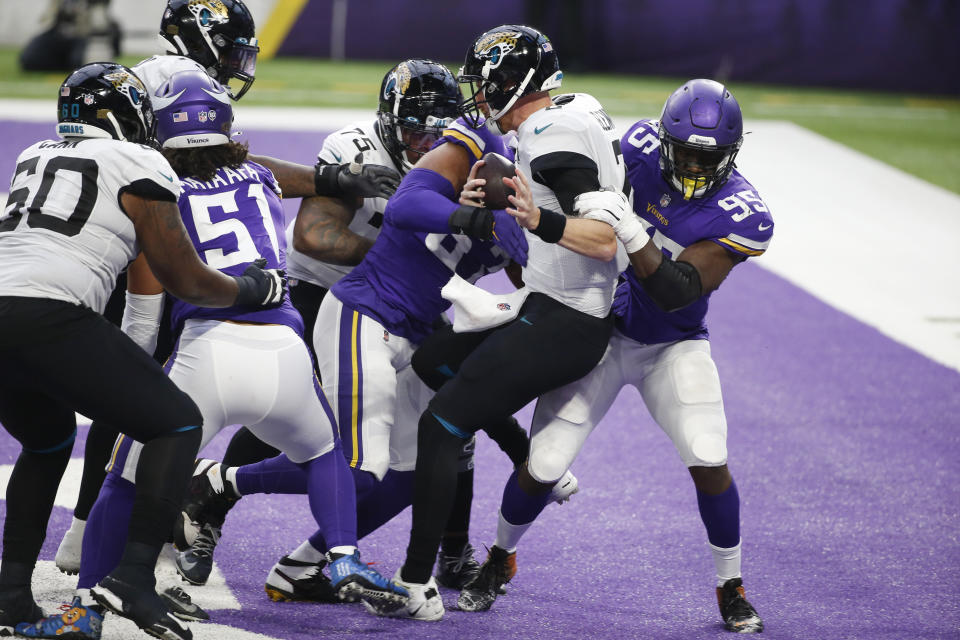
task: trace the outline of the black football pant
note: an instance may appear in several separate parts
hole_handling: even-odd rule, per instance
[[[145,566],[154,550],[157,554],[170,533],[200,441],[202,418],[194,402],[168,379],[158,364],[125,335],[96,312],[79,305],[47,299],[0,297],[0,422],[24,447],[7,492],[7,512],[3,536],[2,564],[34,565],[43,541],[56,490],[76,433],[75,412],[118,426],[122,432],[145,444],[137,474],[137,494],[127,545],[137,547],[139,560]],[[2,576],[13,580],[22,581],[22,577]]]
[[[464,334],[464,344],[474,343],[472,350],[451,345],[451,358],[463,358],[460,362],[450,361],[448,366],[457,373],[440,388],[421,417],[418,435],[418,451],[414,485],[413,522],[402,579],[416,583],[425,583],[429,578],[442,531],[454,498],[457,454],[464,440],[486,425],[501,422],[547,391],[566,385],[586,375],[601,359],[606,349],[612,329],[612,316],[598,318],[575,310],[543,294],[531,293],[514,321],[486,333],[478,343],[477,337]]]

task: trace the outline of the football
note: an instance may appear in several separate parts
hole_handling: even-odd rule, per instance
[[[485,192],[484,205],[490,209],[504,209],[512,205],[506,197],[514,194],[514,190],[508,187],[503,183],[502,178],[507,177],[513,177],[517,174],[515,165],[505,157],[499,154],[491,152],[482,157],[484,164],[478,169],[476,177],[485,179],[487,184],[482,188]]]

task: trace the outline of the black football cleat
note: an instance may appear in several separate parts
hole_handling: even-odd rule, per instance
[[[742,583],[742,579],[738,577],[727,580],[722,586],[716,589],[719,608],[724,622],[724,628],[729,631],[740,633],[761,633],[763,629],[763,623],[754,607],[747,601]]]

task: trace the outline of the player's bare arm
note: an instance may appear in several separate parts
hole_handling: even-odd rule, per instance
[[[689,263],[697,270],[700,276],[702,295],[708,294],[716,290],[735,266],[745,260],[745,256],[734,254],[713,241],[705,240],[693,244],[686,248],[678,255],[677,260]]]
[[[617,239],[610,225],[596,220],[580,219],[567,217],[562,236],[558,242],[560,246],[585,256],[604,261],[609,261],[615,258],[617,250]],[[516,179],[504,178],[505,184],[509,185],[517,193],[508,197],[514,207],[506,209],[508,213],[516,218],[521,226],[531,231],[537,230],[541,223],[541,211],[534,203],[528,179],[518,167]],[[555,215],[563,215],[558,212],[551,212]]]
[[[139,243],[153,273],[166,290],[182,300],[199,306],[216,307],[231,307],[238,296],[238,286],[233,278],[210,268],[200,260],[184,228],[177,205],[171,202],[147,199],[125,192],[121,197],[121,203],[126,214],[133,222]]]
[[[127,268],[127,291],[132,294],[145,296],[163,293],[164,289],[153,273],[145,256],[142,252]]]
[[[415,166],[419,169],[428,169],[441,175],[451,183],[456,193],[461,192],[469,176],[475,176],[475,171],[471,173],[469,160],[466,149],[454,144],[443,144],[430,151],[421,158]]]
[[[283,198],[303,198],[316,195],[316,190],[314,182],[314,168],[309,166],[260,155],[248,154],[248,159],[268,168],[274,175],[283,193]]]
[[[298,251],[320,261],[341,265],[358,265],[374,242],[351,231],[349,227],[356,213],[358,201],[353,205],[342,199],[317,196],[303,200],[295,221],[293,236],[293,247]]]

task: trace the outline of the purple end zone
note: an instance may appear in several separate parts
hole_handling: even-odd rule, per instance
[[[713,350],[723,385],[729,426],[730,466],[741,492],[745,588],[767,625],[763,638],[840,639],[960,638],[960,490],[955,479],[960,468],[960,373],[936,364],[750,262],[738,268],[713,298],[711,330]],[[315,530],[305,496],[252,496],[241,501],[227,520],[216,558],[243,609],[211,612],[214,621],[289,640],[352,635],[380,638],[526,638],[541,640],[597,636],[631,638],[724,638],[713,591],[714,572],[690,479],[667,439],[653,423],[634,389],[625,389],[574,465],[582,489],[568,505],[548,507],[520,546],[518,575],[488,613],[470,614],[454,610],[456,592],[442,591],[448,611],[444,621],[430,624],[373,618],[356,605],[279,604],[268,601],[262,587],[271,565]],[[478,444],[471,541],[481,549],[493,542],[500,492],[510,470],[506,457],[482,435]],[[390,577],[402,561],[409,527],[409,510],[360,543],[364,559]],[[270,133],[258,145],[256,152],[309,162],[321,141]],[[41,559],[51,560],[70,519],[70,510],[55,507]],[[21,140],[22,124],[0,123],[0,138],[19,141],[15,152],[51,130]],[[7,434],[0,432],[0,464],[13,464],[19,448]],[[221,456],[228,437],[222,433],[205,454]],[[0,163],[10,174],[13,160],[8,152]],[[84,437],[79,437],[73,455],[81,456]],[[529,423],[529,407],[519,418]]]

